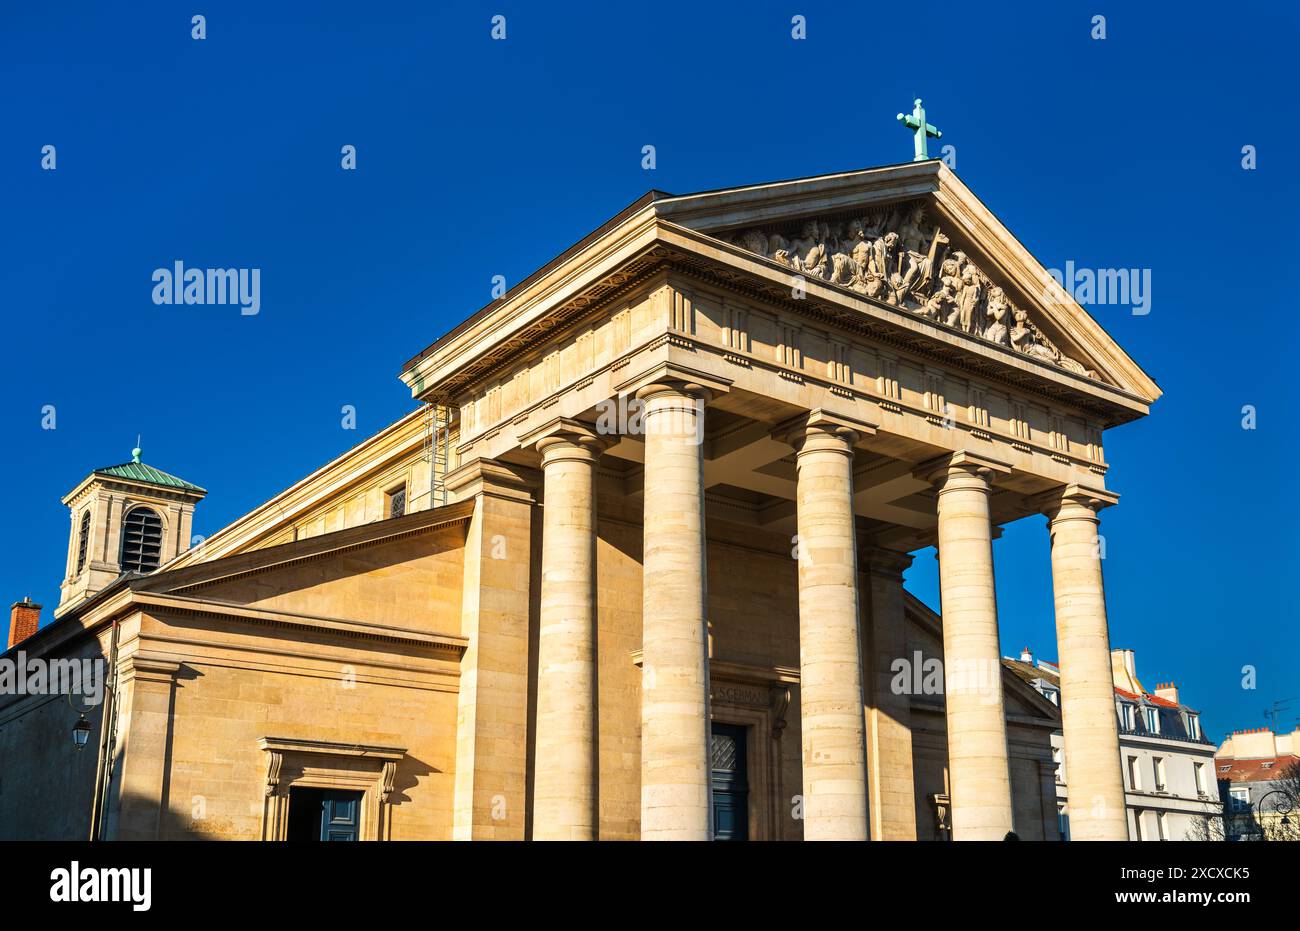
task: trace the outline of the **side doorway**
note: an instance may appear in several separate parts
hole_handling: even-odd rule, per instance
[[[287,841],[355,841],[359,840],[362,791],[304,788],[291,788],[289,806]]]
[[[744,841],[749,839],[749,823],[748,746],[746,727],[713,722],[711,737],[711,778],[713,809],[713,839],[720,841]]]

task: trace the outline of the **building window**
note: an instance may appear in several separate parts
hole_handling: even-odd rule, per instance
[[[1144,710],[1145,714],[1146,730],[1153,734],[1159,734],[1159,717],[1158,710],[1154,708],[1149,707]]]
[[[1247,812],[1251,809],[1249,792],[1249,788],[1230,788],[1230,811],[1235,814]]]
[[[394,518],[403,516],[406,512],[406,486],[403,482],[403,484],[387,492],[387,509],[388,517]]]
[[[1055,705],[1059,705],[1059,693],[1056,689],[1046,688],[1043,693],[1047,699]]]
[[[91,515],[88,508],[83,514],[80,524],[78,543],[78,551],[75,574],[80,574],[85,567],[88,556],[88,547]]]
[[[1069,817],[1066,811],[1066,805],[1062,803],[1058,803],[1058,828],[1061,841],[1067,841],[1070,839],[1069,834]]]
[[[1157,813],[1157,823],[1159,840],[1164,841],[1169,840],[1168,816],[1167,812],[1162,811]]]
[[[1146,840],[1143,825],[1143,818],[1144,812],[1140,810],[1134,810],[1135,841],[1142,841]]]
[[[1131,704],[1125,703],[1121,703],[1120,708],[1120,719],[1121,729],[1128,731],[1134,730],[1134,708]]]
[[[162,522],[157,513],[146,507],[137,507],[129,511],[124,517],[122,527],[122,541],[120,565],[122,571],[151,572],[157,569],[160,563],[162,540]]]
[[[1153,766],[1155,791],[1160,792],[1165,791],[1166,786],[1165,781],[1165,767],[1163,758],[1159,757],[1153,757]]]
[[[1195,785],[1198,795],[1205,795],[1206,791],[1204,763],[1194,762],[1194,773]]]
[[[1134,755],[1127,758],[1130,789],[1135,790],[1140,789],[1138,758]]]
[[[1188,733],[1190,738],[1196,740],[1202,739],[1199,724],[1199,717],[1195,714],[1188,714],[1187,718],[1188,722]]]

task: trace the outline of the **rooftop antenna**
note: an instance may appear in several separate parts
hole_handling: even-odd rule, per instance
[[[1298,699],[1293,697],[1290,698],[1274,701],[1272,707],[1264,711],[1264,716],[1270,723],[1270,730],[1276,733],[1278,721],[1279,717],[1283,716],[1283,712],[1290,710],[1289,706]]]

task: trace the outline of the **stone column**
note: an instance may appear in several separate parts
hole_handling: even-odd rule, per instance
[[[859,434],[848,426],[815,416],[789,440],[797,451],[797,502],[800,660],[800,710],[803,756],[804,836],[805,840],[864,840],[868,839],[866,747],[853,501],[853,448]]]
[[[1052,571],[1060,673],[1065,765],[1068,773],[1070,832],[1073,840],[1128,840],[1128,832],[1099,542],[1097,510],[1119,500],[1113,493],[1071,485],[1040,497],[1037,501],[1049,518]]]
[[[554,424],[536,444],[542,455],[544,494],[538,651],[537,709],[533,827],[534,840],[595,840],[597,836],[596,604],[595,555],[596,533],[595,474],[601,448],[597,437],[580,423],[565,421]]]
[[[938,487],[938,546],[945,671],[945,697],[953,839],[958,840],[1002,840],[1013,825],[1008,755],[992,553],[992,533],[989,502],[991,473],[1010,470],[1006,465],[966,452],[944,457],[926,471]]]
[[[702,444],[703,409],[708,391],[670,383],[649,385],[636,392],[644,404],[643,425],[645,445],[644,477],[643,628],[641,836],[647,840],[707,840],[711,837],[710,724],[705,575],[705,541]]]
[[[895,692],[896,660],[913,661],[906,648],[906,626],[902,572],[912,563],[911,555],[875,548],[862,555],[869,587],[863,594],[869,604],[869,623],[864,634],[864,690],[867,695],[869,807],[872,839],[916,841],[916,810],[912,743],[911,690]]]

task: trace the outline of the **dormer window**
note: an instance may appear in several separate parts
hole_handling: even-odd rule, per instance
[[[1149,707],[1144,709],[1146,730],[1154,735],[1159,733],[1159,714],[1156,708]]]
[[[162,521],[156,512],[146,507],[137,507],[130,510],[123,519],[122,530],[122,542],[120,566],[122,571],[151,572],[157,569],[160,563],[162,543]]]
[[[78,539],[78,551],[75,574],[80,574],[85,567],[88,556],[88,547],[90,530],[91,514],[88,508],[83,514],[80,524]]]
[[[1134,730],[1135,724],[1134,706],[1128,703],[1121,703],[1120,708],[1120,721],[1121,729],[1128,731]]]
[[[1188,734],[1191,739],[1197,740],[1201,739],[1201,734],[1199,724],[1199,716],[1195,714],[1187,714],[1187,724]]]

